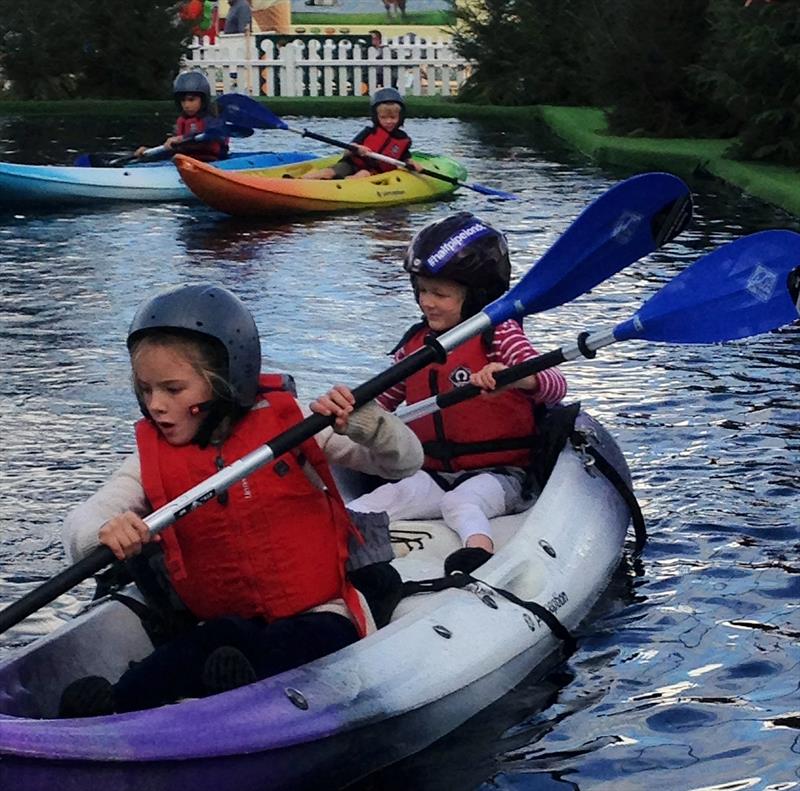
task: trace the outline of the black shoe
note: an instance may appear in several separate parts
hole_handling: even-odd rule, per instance
[[[202,677],[203,684],[208,694],[217,694],[253,683],[257,680],[257,675],[251,663],[241,651],[231,646],[223,646],[214,650],[207,659],[204,665]]]
[[[377,628],[381,628],[390,622],[391,616],[403,596],[403,584],[399,572],[388,562],[379,562],[364,566],[348,574],[350,580],[366,599]]]
[[[58,718],[78,718],[109,715],[114,713],[115,703],[113,686],[106,678],[98,676],[88,676],[76,680],[68,685],[62,693],[59,705]]]
[[[476,547],[465,547],[451,553],[444,561],[444,571],[446,576],[456,573],[470,574],[492,557],[493,554],[482,548]]]

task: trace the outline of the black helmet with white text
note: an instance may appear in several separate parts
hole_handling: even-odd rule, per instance
[[[477,313],[508,290],[510,282],[511,268],[506,237],[490,224],[468,212],[460,212],[427,225],[416,234],[407,248],[404,261],[404,269],[410,273],[416,294],[416,276],[449,279],[466,286],[469,292],[462,313],[462,319]]]

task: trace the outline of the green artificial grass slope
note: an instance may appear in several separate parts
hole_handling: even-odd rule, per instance
[[[600,109],[591,108],[540,106],[540,115],[556,135],[599,163],[626,167],[655,168],[686,175],[709,173],[734,185],[754,196],[800,216],[800,170],[791,167],[738,161],[725,157],[733,141],[717,139],[690,139],[630,138],[608,135],[604,113]]]

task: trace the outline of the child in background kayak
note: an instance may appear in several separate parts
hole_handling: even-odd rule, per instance
[[[211,162],[227,158],[229,143],[227,139],[218,139],[194,142],[183,142],[189,137],[204,131],[209,120],[217,116],[211,100],[211,87],[205,75],[197,71],[190,71],[178,75],[174,82],[173,89],[174,100],[180,113],[175,124],[175,134],[167,137],[163,145],[172,153],[178,151],[202,161]],[[147,149],[142,146],[135,152],[137,157],[141,156]]]
[[[480,387],[485,395],[411,422],[425,449],[424,469],[401,481],[386,484],[348,504],[352,512],[387,513],[390,520],[442,518],[459,535],[465,546],[445,559],[445,573],[470,572],[487,560],[494,551],[490,518],[523,510],[532,504],[524,489],[536,426],[535,407],[556,405],[566,394],[566,380],[555,368],[518,380],[514,385],[496,392],[494,374],[538,355],[516,320],[509,320],[452,350],[444,365],[431,365],[379,396],[378,403],[391,412],[404,401],[410,404],[470,383]],[[427,336],[437,336],[477,313],[509,289],[510,265],[506,240],[500,231],[464,211],[428,225],[415,236],[406,252],[404,267],[410,274],[415,297],[423,313],[423,320],[409,329],[394,350],[397,362],[423,345]],[[346,389],[333,389],[319,400],[317,408],[345,418],[352,409],[352,397]]]
[[[402,161],[418,172],[423,167],[410,158],[411,139],[402,128],[405,115],[405,103],[400,93],[395,88],[381,88],[375,92],[370,102],[372,125],[362,129],[351,142],[358,147],[357,153],[349,152],[331,167],[307,172],[302,178],[309,179],[324,179],[360,178],[395,169],[393,165],[381,162],[366,155],[371,151]]]
[[[350,644],[374,627],[357,591],[345,575],[349,536],[355,533],[332,478],[329,462],[395,479],[415,472],[422,464],[422,451],[416,436],[400,421],[373,403],[338,421],[337,433],[329,428],[246,477],[160,533],[157,538],[171,589],[188,612],[186,627],[127,670],[116,683],[94,675],[70,683],[61,696],[60,717],[91,716],[149,708],[179,699],[221,692],[298,666]],[[260,375],[261,354],[258,332],[250,312],[232,293],[209,283],[170,289],[141,304],[127,334],[135,392],[145,417],[136,424],[136,450],[106,485],[68,515],[63,536],[70,560],[81,559],[102,543],[121,560],[155,549],[143,517],[301,421],[305,414],[281,375]]]

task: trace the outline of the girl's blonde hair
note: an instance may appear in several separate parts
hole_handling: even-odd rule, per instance
[[[130,348],[133,388],[138,400],[142,404],[142,394],[137,382],[136,371],[138,362],[145,351],[154,347],[168,348],[186,359],[197,373],[207,382],[215,398],[224,401],[231,401],[233,397],[233,390],[227,379],[228,369],[227,352],[222,344],[211,337],[200,333],[189,331],[159,329],[146,332],[132,342]]]

